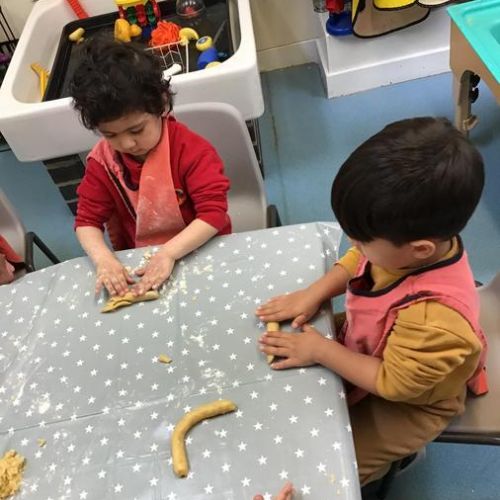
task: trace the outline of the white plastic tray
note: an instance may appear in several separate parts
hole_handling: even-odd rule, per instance
[[[76,18],[65,0],[46,0],[36,3],[27,21],[0,91],[0,129],[18,159],[22,161],[44,160],[87,151],[94,145],[97,139],[96,135],[84,129],[72,107],[70,98],[40,103],[38,79],[30,67],[31,63],[38,62],[47,68],[51,68],[56,52],[62,27]],[[228,0],[229,4],[231,31],[235,48],[234,55],[217,67],[207,70],[173,76],[172,82],[177,104],[212,101],[229,103],[239,109],[245,119],[257,118],[264,112],[264,106],[257,61],[255,44],[249,0]],[[90,16],[116,11],[114,0],[82,0],[82,4]]]

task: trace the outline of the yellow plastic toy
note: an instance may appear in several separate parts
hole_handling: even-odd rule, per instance
[[[126,9],[130,7],[136,7],[137,5],[141,5],[145,6],[149,1],[150,0],[115,0],[116,5],[125,9]]]
[[[40,98],[43,99],[47,86],[49,78],[49,72],[43,67],[38,63],[32,63],[31,68],[37,75],[39,79]]]
[[[81,43],[79,42],[83,41],[83,37],[85,33],[85,29],[80,27],[81,28],[78,28],[69,35],[68,38],[71,41],[77,43]]]
[[[118,19],[115,21],[114,32],[114,36],[115,40],[127,43],[131,41],[131,38],[137,37],[141,35],[142,31],[141,27],[134,24],[130,24],[127,20],[123,19]]]
[[[196,49],[201,52],[203,52],[207,50],[211,47],[212,47],[213,43],[212,37],[208,36],[202,36],[204,37],[198,39],[196,43]]]
[[[179,37],[181,42],[181,45],[185,46],[188,45],[191,40],[197,41],[199,40],[199,36],[197,32],[192,28],[188,27],[185,27],[180,29],[179,33]]]

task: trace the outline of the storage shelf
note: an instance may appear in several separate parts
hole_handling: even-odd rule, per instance
[[[361,39],[354,36],[340,37],[332,37],[326,32],[325,24],[329,14],[316,14],[320,27],[320,36],[316,41],[320,63],[327,93],[330,98],[349,94],[373,88],[441,73],[449,71],[449,54],[450,20],[445,8],[433,10],[425,21],[409,28],[373,39]]]

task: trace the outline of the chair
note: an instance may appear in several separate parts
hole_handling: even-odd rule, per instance
[[[444,443],[490,445],[500,445],[500,421],[498,408],[500,407],[500,275],[499,272],[490,283],[478,289],[480,300],[480,324],[488,340],[488,355],[487,364],[489,391],[486,395],[476,397],[472,395],[468,397],[464,414],[455,418],[434,442]],[[389,472],[376,486],[377,490],[375,494],[376,498],[383,500],[389,492],[391,483],[401,466],[401,460],[393,463]],[[367,488],[367,495],[373,495],[372,488]]]
[[[488,340],[488,352],[487,367],[489,391],[486,395],[477,397],[470,396],[467,400],[465,413],[453,420],[448,428],[437,438],[435,442],[466,444],[500,445],[500,420],[499,416],[500,398],[500,275],[499,272],[490,283],[478,289],[480,297],[480,322]]]
[[[259,166],[246,124],[238,110],[233,106],[222,103],[196,103],[175,107],[175,116],[188,127],[208,140],[215,148],[224,162],[225,172],[231,182],[231,187],[228,196],[229,213],[231,217],[234,232],[238,232],[261,229],[280,225],[279,217],[275,206],[267,206],[263,180]]]
[[[56,256],[51,251],[34,232],[26,232],[24,227],[14,208],[4,193],[0,188],[0,233],[8,242],[13,249],[23,260],[25,265],[24,269],[18,270],[15,274],[16,279],[28,272],[34,271],[35,267],[33,249],[35,245],[44,253],[51,262],[55,264],[60,262]]]

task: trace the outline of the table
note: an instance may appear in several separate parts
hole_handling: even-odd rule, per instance
[[[341,232],[336,224],[314,223],[218,237],[178,264],[158,301],[139,304],[106,315],[99,312],[104,300],[93,297],[94,272],[87,258],[75,259],[28,275],[14,284],[0,287],[0,451],[15,449],[28,459],[20,498],[43,500],[70,499],[249,499],[258,491],[270,498],[288,478],[298,489],[298,498],[322,499],[326,498],[359,499],[360,494],[347,409],[341,379],[321,366],[272,372],[255,341],[264,327],[253,314],[257,305],[272,296],[299,288],[320,277],[336,258]],[[187,445],[191,471],[187,479],[176,478],[171,469],[170,436],[175,424],[187,410],[220,397],[237,403],[239,411],[204,422],[191,431]],[[332,336],[330,309],[324,308],[313,323],[324,332]],[[137,266],[144,256],[145,248],[119,253],[126,265]],[[167,354],[174,360],[169,366],[157,362],[159,354]],[[47,440],[42,448],[37,440]]]
[[[451,18],[450,53],[450,66],[453,73],[453,87],[455,110],[455,127],[467,136],[469,132],[478,122],[478,117],[471,113],[471,104],[477,100],[479,79],[483,80],[490,90],[499,104],[500,102],[500,84],[497,65],[498,35],[494,33],[498,16],[498,2],[463,3],[449,7],[448,11]],[[496,64],[488,57],[493,54]],[[487,32],[486,39],[483,32]],[[490,43],[495,47],[489,47]]]

